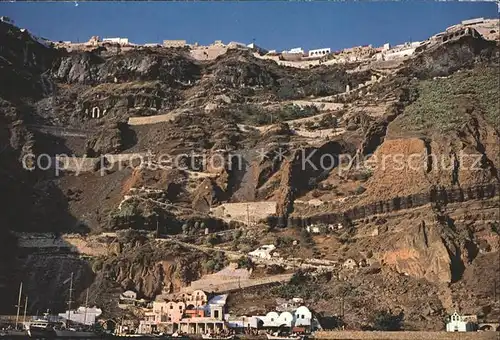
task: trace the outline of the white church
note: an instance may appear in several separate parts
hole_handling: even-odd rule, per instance
[[[472,318],[468,316],[463,316],[459,315],[456,311],[449,317],[449,320],[446,326],[446,331],[449,332],[463,332],[476,331],[476,324]]]

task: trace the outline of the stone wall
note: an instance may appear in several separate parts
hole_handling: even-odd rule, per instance
[[[316,107],[319,111],[323,112],[324,111],[333,111],[337,110],[342,109],[343,105],[344,104],[332,102],[311,101],[303,100],[297,100],[292,102],[292,104],[301,107],[312,106]],[[313,117],[306,117],[308,118],[312,118],[316,116],[311,116]]]
[[[314,334],[314,339],[349,340],[429,340],[454,340],[458,339],[463,340],[493,340],[498,339],[500,333],[496,332],[462,332],[458,333],[448,332],[412,332],[408,331],[394,332],[374,332],[352,331],[319,331]]]
[[[336,136],[343,134],[346,130],[342,128],[331,128],[329,129],[320,129],[311,131],[300,129],[294,129],[293,131],[296,135],[311,138],[324,138]]]
[[[104,155],[109,162],[113,164],[123,162],[123,163],[137,161],[147,161],[151,156],[151,154],[143,152],[144,153],[132,153],[112,154],[108,154]]]
[[[62,238],[70,247],[71,250],[80,254],[91,256],[98,256],[107,255],[114,250],[114,247],[104,243],[99,242],[92,237],[83,237],[79,235],[63,235]]]
[[[182,47],[186,46],[187,43],[186,40],[163,40],[163,47]]]
[[[123,154],[109,154],[103,155],[106,159],[106,161],[101,161],[101,158],[79,157],[71,157],[57,156],[51,159],[51,167],[59,170],[73,172],[78,174],[96,171],[101,165],[108,169],[117,168],[117,170],[121,170],[129,166],[133,166],[136,167],[148,161],[151,155],[148,153],[125,153]]]
[[[95,171],[98,164],[100,160],[99,158],[81,157],[66,157],[56,156],[53,160],[52,166],[58,169],[65,171],[80,173],[85,172],[91,172]]]
[[[224,217],[228,217],[232,220],[240,221],[246,223],[249,217],[251,223],[255,223],[271,215],[276,214],[277,202],[249,202],[247,203],[226,203],[219,206],[210,210],[217,217],[223,218]]]
[[[93,237],[85,237],[75,234],[67,234],[57,237],[50,233],[16,233],[18,240],[18,246],[21,248],[27,248],[51,250],[63,250],[67,252],[76,253],[91,256],[97,256],[109,254],[110,247],[106,244],[100,242]]]
[[[39,132],[52,135],[54,136],[63,137],[79,137],[84,138],[88,137],[89,133],[87,131],[76,129],[57,127],[52,126],[36,125],[31,125],[30,127]]]
[[[170,113],[165,114],[151,116],[141,117],[130,117],[128,120],[128,125],[134,126],[139,125],[144,125],[153,124],[172,121],[175,117],[176,116]]]
[[[214,46],[212,47],[208,47],[191,49],[190,53],[191,57],[197,60],[213,60],[217,58],[217,57],[226,53],[228,49],[227,47],[220,46]]]
[[[321,64],[320,60],[317,59],[313,60],[300,60],[294,61],[280,60],[280,56],[266,56],[268,55],[261,56],[257,53],[252,54],[257,58],[262,59],[275,61],[278,65],[288,67],[300,68],[304,68],[308,69],[312,66]]]
[[[184,291],[191,291],[199,289],[208,292],[229,292],[252,287],[264,285],[272,283],[281,282],[288,282],[292,278],[293,274],[282,274],[262,278],[254,279],[244,279],[240,280],[236,279],[228,281],[223,283],[211,282],[208,280],[201,280],[192,282],[190,286],[185,288]]]

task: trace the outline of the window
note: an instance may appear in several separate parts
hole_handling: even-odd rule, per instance
[[[170,309],[173,309],[173,305],[170,305]]]
[[[303,315],[301,315],[301,317],[303,320],[305,316]]]

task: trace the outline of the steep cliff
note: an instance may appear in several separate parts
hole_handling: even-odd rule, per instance
[[[175,291],[225,263],[212,263],[221,256],[142,237],[117,241],[109,253],[86,260],[58,249],[48,252],[15,248],[15,239],[8,231],[78,232],[86,235],[125,229],[148,230],[158,236],[175,235],[190,243],[224,246],[243,255],[263,242],[286,244],[285,252],[305,257],[370,260],[374,265],[355,276],[335,272],[339,281],[346,275],[359,285],[360,296],[353,296],[353,306],[366,304],[378,292],[391,297],[382,302],[392,308],[401,302],[418,324],[418,303],[428,307],[423,323],[436,327],[445,309],[464,302],[460,295],[465,289],[479,292],[472,300],[484,307],[492,280],[484,290],[474,278],[491,270],[486,262],[498,255],[498,194],[499,190],[498,69],[498,46],[480,39],[467,37],[426,50],[404,63],[401,69],[376,80],[380,73],[347,69],[341,65],[298,70],[256,58],[248,51],[234,49],[210,62],[195,62],[185,50],[136,48],[126,51],[108,46],[85,52],[69,52],[48,47],[11,25],[0,23],[0,35],[5,43],[0,50],[0,76],[13,86],[0,88],[0,190],[8,199],[0,207],[0,239],[5,257],[0,269],[0,284],[6,298],[12,300],[18,281],[24,280],[30,296],[36,296],[29,309],[64,309],[64,280],[75,271],[78,295],[90,286],[92,299],[110,314],[117,314],[116,297],[123,290],[132,289],[148,300],[161,293]],[[226,215],[216,219],[210,210],[219,204],[276,201],[276,214],[236,231],[228,230],[243,225]],[[41,164],[24,157],[30,154],[52,157],[62,153],[76,156],[75,162],[89,161],[92,166],[83,172],[40,170]],[[419,291],[429,287],[429,298],[412,297],[396,303],[395,291],[402,293],[409,282]],[[311,235],[304,230],[313,223],[324,227],[327,235]],[[338,296],[323,296],[329,304]],[[14,281],[7,274],[16,267]],[[488,312],[496,316],[496,304]],[[353,90],[343,94],[348,83]]]

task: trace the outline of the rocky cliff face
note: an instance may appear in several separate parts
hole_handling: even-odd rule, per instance
[[[458,70],[473,67],[476,62],[483,60],[498,60],[498,48],[494,42],[476,38],[470,36],[466,36],[457,40],[451,41],[445,44],[437,46],[416,57],[401,73],[424,79],[441,76],[446,76]]]
[[[125,290],[132,290],[138,293],[141,298],[152,299],[157,295],[177,292],[188,283],[197,279],[204,273],[203,264],[210,258],[205,254],[170,244],[159,244],[147,241],[136,241],[136,243],[129,243],[122,245],[120,253],[94,261],[93,268],[97,275],[90,288],[97,303],[105,303],[108,308],[108,313],[117,309],[116,300],[119,293]]]
[[[0,209],[0,240],[10,246],[7,230],[96,233],[106,230],[144,229],[163,234],[185,234],[191,242],[204,243],[205,226],[210,233],[236,226],[229,215],[217,220],[209,211],[221,203],[264,201],[277,201],[277,212],[266,221],[268,225],[303,230],[308,224],[343,225],[346,231],[339,239],[340,249],[317,236],[300,240],[309,245],[303,255],[365,258],[367,253],[383,267],[380,280],[405,274],[431,285],[451,285],[440,299],[447,307],[460,300],[459,293],[476,285],[472,276],[485,270],[484,261],[498,252],[495,209],[498,192],[498,112],[492,109],[498,94],[494,74],[498,61],[498,47],[480,39],[465,38],[425,51],[405,63],[402,69],[369,86],[339,97],[348,83],[353,89],[371,79],[372,71],[348,71],[341,66],[312,68],[308,70],[279,67],[275,62],[259,60],[246,51],[231,51],[208,63],[194,62],[185,51],[170,49],[135,49],[127,52],[107,47],[88,52],[68,52],[46,47],[11,25],[0,23],[0,33],[7,43],[0,51],[0,76],[13,85],[0,91],[0,189],[9,199]],[[37,277],[47,277],[46,295],[39,298],[32,308],[63,308],[62,283],[71,270],[76,270],[80,292],[90,286],[95,301],[114,314],[117,305],[112,301],[123,289],[133,289],[148,300],[163,291],[175,291],[208,271],[202,264],[216,256],[147,241],[120,242],[117,251],[89,262],[59,253],[47,255],[6,250],[11,256],[0,267],[0,283],[11,293],[15,288],[4,273],[16,266],[34,274],[25,278],[30,294],[39,295]],[[122,154],[146,155],[140,168],[127,158],[122,165],[97,162],[95,169],[81,174],[22,169],[21,161],[26,154],[75,154],[80,158]],[[275,237],[261,231],[238,238],[226,235],[207,239],[247,252],[265,237]],[[160,119],[153,124],[129,125],[128,118],[142,116]],[[343,100],[338,109],[327,110],[312,96],[325,101]],[[365,158],[358,164],[346,164],[339,155]],[[380,284],[357,278],[361,290]],[[462,210],[475,210],[473,219]],[[301,98],[301,109],[291,104]],[[440,317],[438,312],[429,319]]]
[[[69,83],[97,84],[108,83],[121,83],[135,81],[158,80],[171,86],[177,86],[183,82],[194,81],[199,77],[199,67],[189,60],[181,53],[175,53],[168,52],[164,54],[155,54],[147,50],[130,52],[124,52],[115,54],[104,52],[100,54],[98,50],[93,52],[78,53],[62,57],[58,64],[54,65],[53,74],[54,78],[59,81]]]

